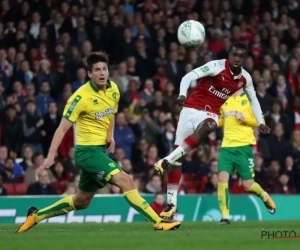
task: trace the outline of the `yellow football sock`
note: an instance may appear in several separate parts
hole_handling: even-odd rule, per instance
[[[45,219],[69,213],[71,211],[76,210],[74,206],[73,197],[74,196],[69,196],[58,201],[50,206],[49,206],[38,211],[35,219],[37,223]]]
[[[152,223],[155,226],[157,226],[162,220],[151,207],[139,194],[136,188],[132,190],[127,192],[124,192],[123,194],[128,203],[138,212],[148,221]]]
[[[260,197],[264,202],[266,198],[265,192],[258,183],[254,182],[248,191],[252,192],[253,193],[259,197]]]
[[[217,196],[218,194],[219,207],[222,214],[223,219],[229,219],[229,198],[228,183],[223,183],[219,182],[218,185]]]

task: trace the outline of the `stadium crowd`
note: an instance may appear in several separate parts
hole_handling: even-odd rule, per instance
[[[256,129],[257,146],[253,147],[256,156],[255,179],[268,192],[286,194],[300,193],[300,70],[300,42],[299,38],[300,18],[300,3],[296,0],[247,1],[243,0],[108,0],[64,0],[1,0],[0,18],[0,195],[33,195],[74,194],[80,177],[74,161],[74,128],[68,131],[57,153],[57,163],[39,177],[35,173],[35,169],[44,161],[54,133],[61,119],[64,105],[73,92],[88,80],[84,59],[90,51],[105,50],[110,56],[110,79],[116,82],[121,93],[119,112],[116,116],[115,139],[117,148],[112,156],[127,173],[132,175],[140,193],[158,193],[164,191],[166,180],[155,174],[152,164],[172,151],[180,108],[175,103],[182,75],[212,60],[226,58],[232,41],[247,41],[251,52],[244,67],[252,75],[258,98],[265,116],[266,124],[272,128],[272,134],[263,137]],[[215,194],[217,186],[217,159],[222,136],[222,129],[209,136],[198,150],[188,154],[185,159],[180,189],[180,194],[191,193]],[[199,20],[206,28],[206,41],[198,49],[188,50],[177,43],[177,29],[180,23],[188,19]],[[235,173],[230,184],[232,194],[244,193],[239,177]],[[121,191],[115,186],[110,185],[98,192],[116,194]],[[159,212],[162,198],[157,194],[157,204]],[[196,86],[193,82],[190,91]]]

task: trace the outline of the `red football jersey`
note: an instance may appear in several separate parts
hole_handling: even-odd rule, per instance
[[[216,114],[220,116],[220,108],[231,95],[241,88],[244,88],[248,95],[255,96],[255,92],[253,86],[252,79],[248,72],[246,72],[243,68],[240,75],[236,76],[232,73],[229,67],[229,61],[224,59],[222,60],[215,60],[208,63],[200,67],[193,70],[199,77],[200,81],[192,94],[188,97],[184,106],[190,108],[207,111]]]

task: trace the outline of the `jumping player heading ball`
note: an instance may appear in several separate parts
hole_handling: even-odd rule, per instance
[[[246,59],[249,51],[247,45],[242,42],[235,42],[232,46],[229,52],[229,59],[215,60],[195,69],[183,77],[180,86],[180,93],[177,102],[180,106],[184,106],[181,112],[176,133],[175,145],[178,147],[168,156],[154,164],[155,169],[162,175],[165,170],[169,169],[167,194],[168,198],[168,204],[166,208],[159,216],[170,218],[177,212],[177,199],[178,185],[181,177],[181,173],[175,175],[174,172],[178,173],[181,168],[182,157],[192,150],[198,147],[208,135],[216,130],[220,113],[220,108],[228,98],[238,90],[243,88],[250,102],[252,111],[259,125],[260,131],[265,134],[270,133],[270,128],[264,124],[261,108],[257,99],[250,74],[243,69],[242,66]],[[192,95],[186,98],[187,91],[191,82],[200,79],[200,80],[195,90]]]

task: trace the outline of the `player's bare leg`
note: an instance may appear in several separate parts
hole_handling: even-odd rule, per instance
[[[167,170],[170,164],[175,165],[179,165],[178,160],[192,150],[198,147],[211,132],[215,131],[217,127],[217,123],[214,119],[208,118],[201,122],[193,134],[184,139],[183,143],[180,145],[168,156],[154,164],[154,168],[156,169],[158,173],[162,175],[163,174],[165,170]]]
[[[276,205],[274,201],[272,199],[267,192],[264,191],[258,183],[254,182],[254,180],[243,180],[242,183],[245,190],[251,192],[257,196],[261,198],[261,199],[264,203],[267,209],[271,214],[275,214],[276,210]]]
[[[182,172],[182,166],[180,165],[170,165],[168,169],[168,174],[167,195],[167,203],[166,207],[160,214],[160,216],[164,219],[171,220],[178,212],[177,204],[177,200],[179,184],[181,178]],[[183,159],[182,157],[178,162],[182,163]]]
[[[69,211],[86,209],[89,205],[91,201],[95,194],[96,193],[81,191],[83,190],[78,190],[78,192],[73,196],[66,197],[47,207],[42,209],[38,210],[38,208],[32,206],[28,209],[26,221],[18,228],[16,232],[20,233],[25,232],[37,224],[45,219],[65,214],[71,212]]]
[[[124,172],[120,172],[112,177],[110,182],[115,185],[118,186],[123,194],[126,201],[148,221],[153,225],[155,230],[162,230],[166,231],[178,229],[181,225],[181,222],[176,222],[166,221],[159,217],[156,213],[151,207],[139,194],[137,190],[131,177]]]

